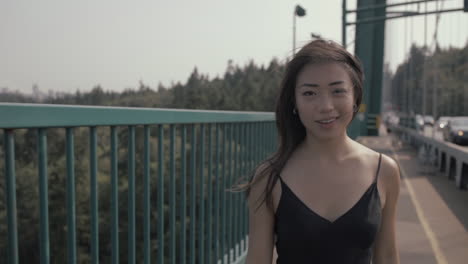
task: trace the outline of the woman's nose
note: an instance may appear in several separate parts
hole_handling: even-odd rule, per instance
[[[334,107],[332,98],[329,97],[331,96],[325,95],[320,98],[320,103],[319,108],[320,106],[320,112],[322,112],[326,113],[332,111]]]

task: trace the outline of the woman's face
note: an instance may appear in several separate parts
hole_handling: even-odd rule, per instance
[[[348,73],[341,64],[330,62],[332,63],[308,64],[302,69],[297,77],[295,91],[295,99],[297,111],[301,121],[307,131],[308,136],[312,136],[318,139],[330,139],[342,136],[346,133],[346,128],[352,119],[353,113],[353,106],[355,102],[354,95],[353,86]]]

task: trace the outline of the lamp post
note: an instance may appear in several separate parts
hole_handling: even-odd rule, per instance
[[[311,34],[311,38],[314,39],[322,39],[322,36],[320,34],[312,33]]]
[[[295,51],[296,31],[296,16],[301,17],[305,16],[306,14],[306,10],[299,5],[296,5],[295,10],[294,8],[293,21],[293,56],[295,55]]]

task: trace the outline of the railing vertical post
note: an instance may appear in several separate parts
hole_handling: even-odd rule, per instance
[[[270,152],[270,141],[269,136],[270,138],[269,127],[269,123],[267,122],[264,123],[265,146],[265,157],[266,155],[267,157]]]
[[[7,207],[8,227],[7,231],[8,233],[8,259],[9,263],[16,264],[19,262],[18,255],[18,244],[17,221],[16,193],[15,172],[15,159],[14,136],[14,131],[9,129],[4,129],[4,142],[5,164],[5,183],[6,191]]]
[[[252,129],[252,125],[253,124],[249,123],[247,125],[247,166],[246,175],[250,175],[249,174],[252,168],[252,150],[253,140]],[[245,230],[247,230],[246,232],[248,233],[248,219],[246,216],[244,219]]]
[[[246,152],[245,161],[245,175],[247,175],[249,174],[250,164],[250,143],[251,139],[250,128],[250,124],[248,123],[246,124],[245,125],[245,134],[246,144],[245,148]],[[244,227],[244,231],[247,235],[248,232],[247,227],[247,215],[248,217],[247,211],[244,215],[243,223]],[[246,211],[248,207],[244,207],[244,211]]]
[[[270,154],[274,152],[275,148],[274,140],[275,136],[275,133],[273,123],[270,122],[269,130],[270,132],[270,137],[269,137],[271,149],[270,147]]]
[[[96,127],[90,127],[89,135],[90,141],[89,140],[90,154],[90,162],[89,160],[90,168],[90,188],[91,196],[90,194],[91,214],[91,251],[92,263],[95,264],[99,263],[99,244],[98,215],[98,199],[97,192],[98,194],[97,177],[97,136]]]
[[[238,257],[240,248],[240,236],[239,234],[240,230],[239,226],[240,220],[240,203],[240,197],[239,193],[235,193],[234,196],[234,223],[234,236],[235,254],[236,258]],[[243,176],[240,170],[240,166],[239,162],[240,158],[240,145],[239,145],[241,137],[240,131],[241,123],[237,123],[235,126],[236,135],[235,138],[235,146],[234,144],[235,149],[234,154],[235,152],[235,178],[234,182],[237,186],[240,183],[238,179]]]
[[[254,141],[252,145],[253,153],[252,153],[254,161],[252,162],[254,162],[253,166],[252,170],[253,169],[257,166],[260,161],[261,163],[261,159],[255,160],[256,159],[255,154],[256,149],[258,144],[256,144],[255,137],[257,132],[255,128],[255,125],[252,125],[252,136]]]
[[[263,128],[265,132],[265,138],[264,142],[265,154],[263,155],[268,155],[270,151],[270,124],[266,122]]]
[[[169,220],[170,228],[170,234],[169,249],[170,263],[175,264],[176,262],[176,202],[176,180],[175,169],[176,171],[175,164],[175,143],[176,129],[174,124],[170,124],[170,158],[169,162],[170,170],[170,199],[169,203],[170,207],[170,222]]]
[[[265,155],[268,155],[270,152],[270,124],[266,123],[265,124],[264,128],[265,132]]]
[[[270,138],[271,140],[271,135],[270,124],[269,122],[265,122],[265,134],[266,138],[267,152],[267,156],[270,152],[271,148],[270,142],[271,142]]]
[[[181,253],[179,254],[180,258],[179,263],[184,264],[186,263],[186,191],[187,193],[186,186],[186,142],[187,132],[186,125],[182,125],[181,132],[181,173],[180,177],[181,191],[180,218],[181,228],[180,235],[181,233],[180,242],[180,247]]]
[[[241,138],[241,151],[240,170],[242,174],[242,176],[247,177],[246,172],[245,166],[246,160],[246,151],[247,153],[246,146],[247,141],[246,136],[247,138],[246,129],[246,124],[242,123],[240,128]],[[241,201],[241,208],[239,216],[239,231],[240,229],[242,235],[242,239],[244,240],[242,251],[246,250],[246,244],[247,240],[245,238],[244,222],[245,212],[245,204],[246,206],[245,199]]]
[[[262,122],[258,122],[255,126],[256,128],[257,138],[256,142],[257,142],[256,160],[257,161],[256,163],[258,164],[264,160],[266,158],[262,156],[262,146],[261,141],[263,136],[262,129]]]
[[[136,214],[135,207],[135,126],[129,126],[128,137],[129,137],[128,144],[128,263],[131,264],[135,263],[136,258],[135,249],[135,212]]]
[[[232,122],[229,125],[229,134],[228,157],[229,162],[228,169],[228,173],[227,184],[224,191],[226,192],[228,205],[227,206],[227,244],[228,264],[232,260],[232,256],[231,251],[233,247],[232,238],[233,234],[232,223],[233,223],[232,218],[233,209],[232,207],[233,197],[232,192],[226,190],[232,186],[233,171],[232,164],[233,166],[232,157],[233,159],[232,151],[234,128]]]
[[[111,185],[111,216],[112,220],[111,227],[112,251],[112,264],[119,264],[119,224],[118,217],[119,213],[118,198],[118,146],[117,127],[112,125],[111,130]]]
[[[263,122],[262,125],[262,133],[263,137],[262,141],[263,153],[264,158],[266,158],[268,151],[268,138],[267,127],[268,123],[267,122]]]
[[[215,197],[214,201],[215,215],[214,223],[215,221],[214,232],[215,246],[214,255],[214,259],[216,264],[217,264],[219,258],[220,236],[219,238],[220,226],[220,188],[220,145],[219,141],[220,125],[221,124],[217,123],[215,133],[215,149],[216,147],[215,154],[216,158],[215,159],[216,162],[215,167]]]
[[[191,153],[190,158],[191,156],[190,179],[191,193],[190,204],[190,253],[189,251],[190,264],[195,264],[195,249],[196,231],[195,233],[196,224],[195,220],[196,216],[196,180],[195,176],[196,172],[196,128],[195,124],[191,124]]]
[[[212,260],[212,218],[213,214],[212,205],[212,198],[213,200],[212,191],[213,184],[212,177],[212,159],[213,161],[212,154],[212,125],[208,124],[208,166],[208,177],[207,188],[208,186],[207,195],[207,213],[208,211],[207,220],[207,229],[208,227],[207,234],[207,259],[206,263],[211,264]]]
[[[145,125],[144,128],[144,221],[143,225],[144,245],[144,264],[150,264],[151,260],[151,255],[150,238],[151,228],[150,223],[151,207],[150,203],[151,199],[150,194],[150,183],[151,185],[150,178],[150,135],[151,133],[149,125]]]
[[[205,152],[205,125],[201,123],[200,128],[200,141],[199,164],[199,170],[200,168],[199,177],[199,190],[200,194],[199,205],[199,257],[199,263],[205,263],[204,258],[204,247],[206,243],[204,235],[205,235],[204,224],[205,226],[205,203],[204,184],[205,180],[204,169],[204,165],[205,158],[204,160]]]
[[[270,125],[267,121],[266,126],[266,133],[267,149],[267,154],[268,156],[271,152],[271,134]]]
[[[247,174],[252,171],[255,162],[254,158],[255,158],[254,154],[253,154],[255,147],[253,140],[254,134],[253,128],[253,124],[249,123],[248,126],[248,136],[247,136],[249,144],[248,151],[248,159],[249,163],[248,170],[246,173]]]
[[[74,137],[73,128],[69,127],[70,128],[66,128],[66,149],[67,171],[67,233],[68,263],[72,264],[76,264],[76,221],[75,198],[75,190],[74,157]]]
[[[158,213],[158,248],[157,246],[158,251],[157,260],[158,258],[157,264],[164,264],[164,147],[163,143],[164,133],[164,128],[162,124],[158,126],[158,183],[157,187],[158,199],[157,203],[158,209],[157,207]]]
[[[222,261],[221,263],[225,263],[224,258],[225,260],[225,252],[226,230],[226,208],[227,204],[226,203],[225,191],[226,183],[225,185],[226,167],[226,147],[227,131],[227,127],[226,123],[223,123],[222,126],[223,127],[222,132],[223,132],[222,139],[222,167],[221,182],[221,186],[219,190],[221,194],[221,215],[220,238],[220,249]]]
[[[40,207],[40,254],[41,264],[48,264],[50,260],[49,243],[49,237],[48,204],[48,185],[47,162],[47,147],[46,128],[38,128],[38,137],[39,173],[39,185]]]
[[[260,123],[258,122],[256,122],[252,124],[253,128],[254,144],[254,146],[252,150],[252,160],[254,167],[256,167],[258,163],[259,157],[258,152],[259,148],[260,132],[258,128],[259,128]]]

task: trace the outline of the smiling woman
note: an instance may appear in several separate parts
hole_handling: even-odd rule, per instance
[[[395,240],[395,210],[399,192],[399,168],[395,161],[360,144],[348,137],[346,129],[356,114],[362,100],[363,71],[358,60],[339,45],[331,41],[317,40],[305,45],[287,65],[276,107],[276,120],[279,137],[279,148],[272,156],[260,164],[246,187],[249,207],[249,244],[247,263],[271,263],[275,246],[278,257],[276,263],[351,263],[366,264],[399,263]]]

